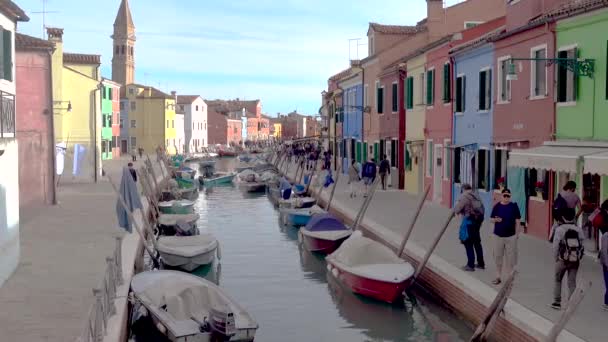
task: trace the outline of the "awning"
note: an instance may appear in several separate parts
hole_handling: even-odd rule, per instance
[[[592,147],[560,146],[556,145],[545,145],[537,147],[521,150],[512,150],[509,154],[508,166],[513,167],[518,167],[539,169],[546,170],[571,172],[576,173],[579,160],[586,156],[605,152],[607,148]]]
[[[588,173],[602,175],[608,175],[608,151],[596,154],[588,155],[584,157],[584,167],[585,173]]]

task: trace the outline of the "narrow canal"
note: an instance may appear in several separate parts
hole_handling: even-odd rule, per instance
[[[279,214],[264,194],[258,195],[247,194],[232,186],[225,186],[201,190],[196,209],[201,216],[199,227],[202,231],[207,230],[215,234],[221,244],[222,260],[211,267],[199,269],[196,273],[218,283],[236,300],[252,313],[260,326],[255,341],[336,341],[467,341],[472,331],[453,315],[431,301],[418,297],[416,306],[407,300],[403,305],[390,305],[364,299],[343,288],[327,275],[324,258],[320,255],[314,255],[299,247],[296,228],[282,225],[279,219]],[[231,169],[233,160],[221,159],[217,168],[221,170]]]

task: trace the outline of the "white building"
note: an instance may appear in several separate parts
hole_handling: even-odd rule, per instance
[[[185,95],[181,96],[177,96],[177,114],[183,114],[184,117],[185,153],[191,153],[199,151],[204,147],[208,147],[208,131],[207,127],[208,115],[207,105],[201,96],[197,95]]]
[[[176,112],[175,121],[175,126],[176,134],[175,143],[176,153],[181,154],[185,153],[186,140],[185,137],[185,115],[180,113]]]
[[[15,80],[15,32],[18,21],[30,21],[22,9],[9,0],[5,0],[0,3],[0,287],[14,271],[18,265],[20,253],[19,234],[19,202],[18,151],[17,140],[15,136],[16,129],[15,104],[16,85]]]

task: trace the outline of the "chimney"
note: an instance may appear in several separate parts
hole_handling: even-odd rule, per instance
[[[48,41],[53,42],[56,47],[52,53],[52,63],[51,70],[53,77],[52,76],[53,92],[53,101],[64,101],[62,93],[62,86],[63,82],[62,79],[63,71],[62,73],[63,65],[63,43],[62,39],[63,35],[63,29],[59,28],[47,27]]]
[[[177,95],[176,91],[171,91],[171,94],[175,101],[175,104],[177,104]]]
[[[146,90],[146,95],[147,97],[151,97],[152,95],[152,87],[149,86]]]
[[[443,0],[427,0],[427,26],[431,42],[444,36],[446,31],[446,15],[445,10],[443,7]]]

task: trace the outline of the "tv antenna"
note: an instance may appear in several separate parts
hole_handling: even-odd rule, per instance
[[[30,13],[35,14],[41,14],[42,16],[42,39],[46,38],[45,37],[46,25],[46,14],[55,13],[60,13],[57,11],[47,11],[46,6],[47,0],[41,0],[42,2],[42,11],[35,11]]]
[[[355,43],[355,54],[356,60],[359,60],[359,47],[361,46],[365,46],[366,44],[359,42],[363,39],[359,38],[351,38],[353,39],[348,39],[349,47],[349,60],[352,60],[352,56],[351,49],[353,42]]]

